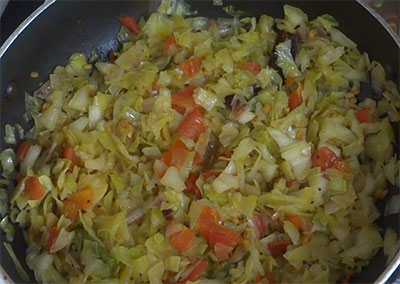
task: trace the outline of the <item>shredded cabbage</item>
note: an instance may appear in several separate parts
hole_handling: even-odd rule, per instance
[[[12,241],[15,226],[23,228],[28,246],[26,261],[39,282],[145,283],[266,283],[272,281],[278,283],[336,283],[348,275],[348,270],[359,272],[382,247],[388,264],[399,249],[400,242],[396,233],[388,228],[383,237],[375,223],[382,213],[375,204],[389,193],[391,186],[400,186],[400,164],[395,149],[396,137],[391,123],[398,121],[400,100],[398,88],[388,77],[383,66],[359,51],[356,44],[339,30],[339,23],[330,15],[322,15],[312,20],[301,9],[288,5],[283,6],[284,19],[262,15],[257,19],[231,6],[224,7],[224,11],[233,17],[211,20],[205,17],[187,17],[194,14],[189,5],[181,0],[163,0],[158,10],[147,18],[138,19],[136,27],[122,25],[117,37],[121,43],[121,50],[113,52],[115,59],[100,63],[94,50],[88,59],[81,53],[72,54],[66,66],[57,66],[44,84],[33,95],[25,94],[26,118],[34,125],[26,134],[18,124],[6,125],[4,139],[9,144],[21,143],[16,150],[9,148],[1,151],[0,225],[7,241]],[[363,86],[369,83],[381,99],[357,101]],[[393,195],[384,214],[399,213],[399,195]],[[128,17],[120,21],[135,24],[134,20]]]

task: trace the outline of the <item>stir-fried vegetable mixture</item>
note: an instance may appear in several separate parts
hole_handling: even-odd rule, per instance
[[[48,282],[143,283],[214,283],[345,282],[364,267],[381,247],[390,258],[398,250],[399,242],[394,231],[381,232],[374,222],[380,215],[374,201],[385,198],[389,184],[399,186],[399,162],[394,151],[395,136],[390,121],[399,121],[399,92],[394,83],[387,80],[384,69],[359,51],[356,44],[342,33],[334,17],[323,15],[310,21],[307,15],[295,7],[284,6],[285,19],[238,17],[214,20],[201,17],[188,17],[187,4],[177,1],[164,1],[158,11],[145,20],[123,15],[119,20],[123,24],[118,37],[123,43],[121,52],[109,52],[109,62],[88,62],[83,54],[74,53],[65,67],[57,66],[49,79],[33,96],[26,95],[27,115],[33,118],[34,126],[25,136],[24,140],[16,139],[12,125],[6,128],[8,143],[18,141],[17,150],[7,149],[0,154],[4,178],[2,184],[17,182],[11,196],[8,211],[6,190],[1,190],[2,227],[11,239],[14,230],[8,218],[23,228],[28,247],[26,261],[38,281]],[[370,84],[380,100],[357,100],[365,84]]]

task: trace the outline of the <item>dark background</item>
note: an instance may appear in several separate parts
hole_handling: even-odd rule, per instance
[[[12,0],[8,4],[3,14],[0,19],[0,28],[1,46],[12,32],[17,28],[20,23],[24,20],[38,7],[44,2],[36,0],[26,1],[21,1]]]

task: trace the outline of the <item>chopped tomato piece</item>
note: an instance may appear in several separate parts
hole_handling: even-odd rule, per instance
[[[352,169],[349,164],[344,161],[340,160],[338,160],[334,162],[334,166],[337,170],[348,173],[352,173]]]
[[[239,243],[240,239],[240,235],[237,231],[230,229],[227,228],[221,225],[213,223],[212,223],[206,228],[200,229],[199,231],[208,242],[211,247],[214,248],[215,244],[220,243],[229,246],[234,247]]]
[[[139,33],[139,28],[136,21],[136,18],[132,16],[120,16],[119,19],[120,23],[130,30],[132,33],[137,34]]]
[[[57,225],[55,224],[51,226],[48,233],[46,241],[46,247],[48,252],[51,253],[51,249],[54,244],[55,241],[57,237]]]
[[[290,244],[290,242],[286,241],[275,241],[277,242],[272,242],[268,244],[268,247],[271,253],[272,258],[273,257],[277,257],[281,256],[286,253],[287,248]]]
[[[170,35],[167,39],[164,48],[165,53],[169,55],[174,55],[176,54],[178,50],[178,46],[175,39],[174,35]]]
[[[196,86],[189,85],[189,86],[185,88],[177,93],[172,95],[171,97],[172,107],[174,109],[181,114],[184,114],[193,111],[196,106],[196,105],[193,98],[193,93]]]
[[[37,177],[31,176],[33,177],[29,177],[25,182],[25,193],[26,191],[28,195],[30,200],[38,200],[42,199],[45,195],[46,191],[45,187],[42,185]]]
[[[28,151],[31,146],[31,143],[28,141],[23,141],[19,146],[16,153],[18,162],[21,163],[24,159]]]
[[[344,276],[341,282],[340,283],[344,284],[348,284],[352,276],[353,278],[354,274],[354,271],[353,271],[349,269],[345,269],[344,272],[345,275]]]
[[[352,169],[349,164],[342,160],[331,150],[327,147],[323,146],[314,153],[311,158],[312,162],[312,167],[321,167],[321,170],[326,170],[326,169],[334,167],[339,170],[343,172],[352,173]]]
[[[194,139],[192,140],[197,141],[201,134],[205,132],[205,126],[203,120],[204,120],[204,116],[201,109],[200,108],[196,108],[190,113],[189,113],[182,123],[178,126],[177,133],[187,138]]]
[[[86,210],[92,207],[94,202],[94,190],[91,186],[87,186],[86,188],[82,190],[75,193],[73,197],[73,202],[75,202],[81,210]]]
[[[207,172],[203,172],[202,174],[205,180],[212,176],[216,176],[216,177],[220,175],[221,173],[222,172],[214,171],[205,171]]]
[[[289,101],[289,106],[290,110],[292,110],[299,106],[303,103],[303,99],[299,91],[297,90],[290,94]]]
[[[311,240],[313,235],[311,231],[309,230],[305,232],[304,233],[304,237],[302,241],[303,244],[308,244]]]
[[[161,159],[165,164],[179,168],[183,165],[187,156],[190,151],[189,150],[183,142],[179,139],[177,139],[171,146],[169,150],[163,155]]]
[[[116,57],[113,51],[111,49],[107,54],[108,60],[110,63],[114,63],[116,59]]]
[[[263,237],[265,235],[266,231],[266,229],[264,221],[262,215],[259,213],[255,213],[254,216],[254,221],[257,228],[259,234],[259,238]]]
[[[216,243],[214,246],[213,250],[215,255],[219,261],[223,261],[229,259],[229,255],[230,253],[233,249],[233,247],[225,245],[220,243]]]
[[[202,275],[206,268],[208,264],[209,263],[205,260],[200,260],[195,263],[195,267],[189,275],[184,279],[184,283],[187,281],[195,281]]]
[[[24,176],[20,173],[18,171],[17,176],[17,184],[21,183],[21,182],[24,178]]]
[[[223,226],[218,224],[219,216],[215,209],[208,206],[203,206],[195,227],[200,233],[208,242],[211,248],[214,248],[215,244],[220,243],[228,246],[235,247],[239,243],[240,239],[240,235],[237,231],[229,229]]]
[[[361,123],[369,122],[370,111],[371,109],[367,107],[359,110],[355,112],[355,115],[356,117],[359,121]]]
[[[156,79],[155,79],[152,84],[152,89],[150,93],[151,98],[152,97],[158,95],[159,89],[157,85],[158,80]]]
[[[181,231],[174,234],[170,236],[170,243],[172,247],[178,250],[183,252],[188,250],[193,242],[195,235],[192,231],[185,226],[181,226],[184,228]]]
[[[64,148],[63,154],[63,158],[65,159],[69,159],[71,162],[70,166],[68,170],[70,172],[72,172],[77,162],[77,157],[73,148],[68,146]]]
[[[187,180],[185,182],[186,187],[185,192],[193,194],[196,198],[197,199],[201,199],[202,197],[201,191],[200,190],[196,184],[196,180],[198,179],[199,175],[199,173],[197,172],[191,172]]]
[[[200,71],[203,58],[204,57],[198,57],[190,59],[189,59],[180,64],[180,67],[185,75],[188,77],[193,77]]]
[[[289,77],[285,79],[285,84],[288,85],[292,83],[294,83],[298,84],[298,82],[296,78],[292,77]]]
[[[285,221],[286,220],[290,222],[299,230],[304,230],[305,228],[305,224],[304,220],[301,216],[297,215],[289,215],[285,217]]]
[[[323,171],[330,168],[334,166],[334,162],[340,159],[339,158],[332,150],[325,146],[323,146],[314,153],[311,158],[312,162],[312,167],[320,167]]]
[[[275,279],[274,274],[270,272],[271,273],[267,273],[266,272],[265,277],[268,281],[269,284],[274,284],[276,283]]]
[[[168,166],[164,161],[157,159],[154,162],[153,166],[153,170],[156,175],[160,178],[164,175],[168,168]],[[165,156],[167,153],[163,155]]]
[[[209,206],[203,206],[201,210],[201,212],[198,218],[196,226],[196,229],[199,228],[207,227],[209,223],[218,223],[220,219],[220,216],[217,211],[213,208]]]
[[[253,75],[257,75],[261,70],[261,67],[258,63],[249,61],[242,64],[241,69],[250,71]]]
[[[64,200],[63,203],[65,207],[65,216],[72,221],[74,221],[78,220],[79,216],[79,208],[78,204],[72,201],[68,200]]]
[[[286,187],[290,188],[293,184],[295,181],[296,180],[289,180],[291,181],[286,181]]]
[[[198,165],[202,163],[203,162],[203,158],[200,156],[198,152],[195,152],[195,155],[193,161],[193,165]]]

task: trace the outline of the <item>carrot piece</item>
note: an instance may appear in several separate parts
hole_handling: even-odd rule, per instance
[[[73,148],[68,146],[64,148],[63,153],[63,158],[65,159],[69,159],[71,162],[70,166],[68,170],[68,172],[72,172],[77,162],[77,157]]]
[[[45,195],[46,191],[45,187],[42,185],[37,177],[31,176],[33,177],[29,177],[25,182],[25,191],[28,195],[30,200],[38,200],[42,199]]]
[[[204,120],[204,116],[201,109],[199,108],[195,108],[192,112],[187,115],[187,116],[179,126],[177,130],[177,133],[187,138],[194,139],[192,140],[197,141],[201,134],[205,132],[205,126],[203,120]]]
[[[201,67],[202,61],[204,58],[205,57],[197,57],[195,58],[189,59],[180,64],[180,67],[184,74],[185,75],[188,77],[193,77],[200,71]]]
[[[355,112],[355,115],[356,117],[359,121],[361,123],[369,122],[370,112],[371,109],[367,107],[359,110]]]
[[[91,186],[87,186],[86,188],[82,190],[75,193],[73,197],[73,202],[75,202],[81,210],[86,210],[92,207],[94,202],[94,190]]]
[[[23,141],[19,146],[16,153],[18,162],[21,163],[24,159],[28,151],[32,144],[28,141]]]
[[[250,71],[253,75],[257,75],[261,70],[261,65],[258,63],[249,61],[242,64],[241,69]]]
[[[132,16],[120,16],[119,19],[120,23],[130,30],[132,33],[137,34],[139,33],[139,28],[136,21],[136,18]]]

